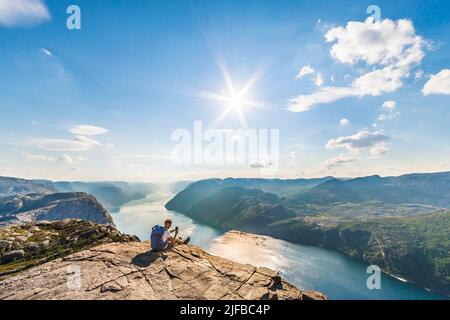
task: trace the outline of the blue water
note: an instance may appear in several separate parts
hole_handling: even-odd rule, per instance
[[[304,290],[316,290],[324,293],[331,299],[413,299],[417,300],[446,299],[446,297],[432,293],[424,289],[399,280],[383,273],[381,275],[381,289],[369,290],[366,285],[368,275],[366,271],[368,265],[351,259],[339,253],[332,251],[312,246],[299,245],[267,237],[267,260],[274,261],[270,267],[277,270],[287,280]],[[166,210],[163,205],[174,195],[168,192],[158,192],[142,200],[131,202],[125,205],[117,212],[112,214],[117,227],[123,232],[136,235],[142,240],[148,240],[151,228],[156,224],[162,224],[166,218],[171,218],[180,229],[179,235],[183,237],[190,236],[192,243],[208,251],[223,236],[222,232],[208,226],[197,223],[182,214]],[[236,255],[244,255],[237,250]]]
[[[190,218],[182,214],[166,210],[164,206],[171,198],[173,194],[166,192],[157,192],[144,199],[130,202],[120,208],[118,212],[112,214],[114,221],[120,231],[130,234],[137,235],[142,241],[149,240],[152,227],[157,224],[162,225],[165,219],[170,218],[174,221],[173,226],[179,226],[179,236],[184,237],[191,236],[191,243],[205,249],[214,239],[222,235],[223,233],[215,229],[208,226],[196,223]]]

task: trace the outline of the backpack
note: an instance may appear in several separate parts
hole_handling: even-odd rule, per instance
[[[151,240],[151,248],[156,251],[165,249],[166,245],[162,240],[162,237],[166,229],[164,227],[157,225],[155,225],[152,229],[150,240]]]

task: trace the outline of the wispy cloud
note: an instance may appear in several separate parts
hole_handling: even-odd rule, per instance
[[[7,27],[22,26],[30,26],[38,24],[46,21],[52,18],[48,9],[43,0],[0,0],[0,24]]]
[[[90,125],[78,125],[68,130],[72,133],[78,135],[87,136],[100,135],[108,133],[109,130],[98,126]]]
[[[60,80],[65,81],[72,80],[71,76],[67,71],[62,60],[52,51],[48,48],[42,47],[38,49],[38,53],[43,56],[44,56],[45,60],[45,62],[49,65],[47,66],[51,66],[52,70],[54,73]]]
[[[53,53],[48,49],[44,48],[40,48],[39,51],[43,54],[47,56],[53,56]]]
[[[41,161],[56,162],[63,162],[68,164],[72,164],[81,161],[83,161],[88,160],[84,157],[80,156],[70,156],[67,154],[63,154],[59,156],[49,156],[37,154],[30,154],[26,152],[23,152],[25,158],[29,160]]]
[[[69,133],[77,134],[71,139],[34,139],[34,144],[39,148],[43,150],[50,151],[69,152],[86,151],[94,147],[101,147],[104,149],[112,148],[113,144],[109,143],[103,143],[89,136],[93,136],[105,134],[109,132],[109,130],[104,128],[92,125],[79,125],[69,129]]]
[[[295,79],[299,79],[309,74],[311,74],[315,73],[315,69],[308,65],[307,66],[303,66],[300,70]]]
[[[352,155],[344,154],[340,154],[338,157],[326,160],[323,164],[324,167],[328,169],[332,169],[334,168],[339,167],[346,163],[353,162],[355,161],[355,159]]]
[[[323,85],[324,81],[324,80],[321,73],[318,73],[314,79],[314,82],[316,86],[321,87]]]
[[[300,95],[296,97],[289,100],[288,107],[287,109],[294,112],[304,112],[309,110],[318,104],[324,104],[331,103],[344,98],[353,96],[357,96],[358,94],[353,88],[347,87],[324,87],[314,93],[306,95]]]
[[[36,139],[32,141],[39,149],[48,151],[67,152],[73,152],[86,151],[93,147],[94,145],[98,145],[96,141],[95,143],[79,140],[73,139],[74,140],[66,139]]]

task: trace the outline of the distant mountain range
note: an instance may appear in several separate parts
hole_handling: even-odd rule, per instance
[[[395,177],[372,176],[353,179],[338,179],[331,177],[316,179],[273,180],[257,179],[209,179],[191,183],[166,204],[166,209],[180,212],[197,220],[225,231],[233,229],[268,235],[293,242],[316,245],[337,250],[355,258],[378,265],[388,272],[437,291],[450,295],[450,203],[450,172],[426,174],[412,174]]]
[[[378,201],[389,204],[396,204],[409,203],[431,205],[441,207],[450,207],[450,192],[447,190],[450,185],[450,172],[444,173],[420,174],[412,174],[395,177],[388,177],[372,176],[347,180],[331,179],[317,185],[312,188],[299,192],[293,196],[294,200],[307,203],[330,204],[341,202],[363,203],[373,201]]]
[[[58,182],[52,182],[52,186],[60,192],[84,192],[94,196],[106,207],[111,211],[116,211],[122,205],[127,202],[142,199],[160,188],[155,184],[147,183],[133,183],[113,181],[111,182],[64,182],[60,181]]]
[[[8,177],[0,177],[0,196],[4,196],[22,194],[37,193],[41,193],[43,194],[57,192],[57,189],[53,186],[51,182],[44,181],[30,180]]]
[[[160,188],[156,184],[146,183],[132,183],[115,181],[107,182],[82,182],[76,181],[72,182],[64,181],[34,180],[30,180],[7,177],[0,177],[0,196],[31,194],[31,193],[40,194],[49,194],[59,192],[82,192],[90,194],[94,196],[110,211],[115,211],[123,204],[130,201],[142,199]]]
[[[158,189],[157,185],[145,183],[107,182],[55,182],[47,180],[31,180],[7,177],[0,177],[0,226],[17,222],[28,222],[38,220],[60,220],[68,218],[74,218],[91,221],[97,223],[113,225],[113,219],[107,210],[115,210],[123,204],[130,201],[141,199]]]

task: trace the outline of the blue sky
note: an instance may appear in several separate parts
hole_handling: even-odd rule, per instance
[[[259,166],[175,165],[169,160],[174,144],[170,136],[178,127],[193,130],[194,121],[199,120],[207,127],[223,130],[244,127],[234,109],[220,122],[215,121],[228,106],[227,102],[205,97],[206,90],[228,99],[230,95],[223,74],[225,65],[235,89],[242,88],[249,79],[257,79],[244,96],[257,107],[241,105],[246,128],[279,129],[280,161],[276,176],[284,178],[326,176],[396,175],[411,172],[450,171],[450,99],[450,25],[448,1],[237,1],[80,1],[2,0],[0,4],[0,175],[61,180],[126,180],[159,181],[235,176],[260,176]],[[72,3],[81,8],[81,30],[68,30],[66,9]],[[368,20],[367,6],[377,4],[381,11],[381,21]]]

